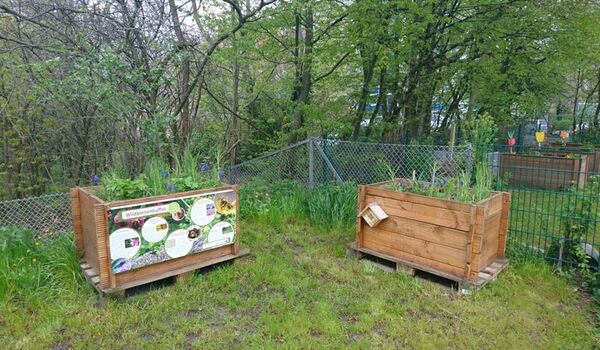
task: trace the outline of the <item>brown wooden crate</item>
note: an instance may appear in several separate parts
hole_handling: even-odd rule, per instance
[[[96,188],[76,188],[71,191],[72,195],[77,194],[77,199],[72,210],[75,221],[79,212],[83,242],[83,258],[86,275],[93,275],[95,278],[87,278],[92,282],[96,281],[95,288],[102,292],[119,290],[146,283],[151,280],[155,280],[181,273],[185,270],[191,270],[208,263],[214,263],[235,258],[240,255],[239,240],[239,207],[238,186],[227,185],[217,188],[129,200],[106,203],[95,195]],[[130,271],[113,275],[110,260],[110,249],[107,224],[107,212],[109,208],[114,207],[132,205],[175,198],[183,196],[200,194],[231,190],[235,191],[237,220],[235,240],[232,244],[176,259],[169,260]]]

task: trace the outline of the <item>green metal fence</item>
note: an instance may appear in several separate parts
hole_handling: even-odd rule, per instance
[[[582,258],[577,258],[577,254],[586,254],[590,268],[599,271],[600,229],[598,212],[600,200],[600,149],[579,146],[563,147],[521,147],[512,147],[512,151],[506,147],[498,147],[488,157],[492,172],[497,176],[496,186],[498,190],[509,191],[512,195],[511,213],[509,229],[509,239],[510,249],[521,249],[541,256],[559,266],[573,266],[582,262]]]

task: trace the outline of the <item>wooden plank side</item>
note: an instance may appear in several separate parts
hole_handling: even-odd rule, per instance
[[[79,188],[70,188],[71,207],[72,223],[73,228],[74,240],[76,250],[79,255],[83,255],[84,249],[84,241],[82,228],[81,215],[81,206],[79,198]]]
[[[433,224],[460,230],[463,231],[468,231],[470,227],[470,213],[437,207],[427,205],[423,204],[370,195],[367,189],[367,195],[365,199],[366,204],[377,202],[388,215],[390,215]]]
[[[411,237],[459,249],[465,250],[467,243],[467,232],[436,225],[395,216],[390,216],[381,222],[377,227],[379,229],[399,233]]]
[[[234,185],[234,189],[235,197],[234,202],[236,213],[236,218],[235,233],[234,242],[231,246],[231,254],[235,255],[237,254],[239,250],[239,246],[240,238],[239,236],[240,232],[240,218],[239,195],[239,187],[238,185]]]
[[[107,225],[106,208],[105,204],[96,204],[95,209],[96,231],[97,252],[98,260],[98,271],[100,278],[100,286],[102,289],[106,289],[110,287],[114,287],[114,280],[111,284],[112,274],[110,252],[110,248]]]
[[[499,240],[498,234],[500,226],[501,218],[501,213],[499,213],[494,216],[486,219],[484,236],[483,237],[481,253],[481,268],[484,268],[497,258],[497,255]]]
[[[378,252],[400,259],[408,261],[421,266],[448,274],[461,278],[464,276],[464,268],[460,268],[440,262],[435,260],[431,260],[421,256],[413,255],[407,252],[399,250],[389,246],[382,245],[376,242],[365,240],[365,248],[373,251]]]
[[[366,186],[366,194],[373,196],[412,203],[440,208],[466,213],[470,213],[471,205],[455,201],[441,199],[404,192],[388,190],[378,187]]]
[[[480,265],[481,259],[481,251],[483,240],[483,236],[485,229],[485,209],[482,207],[477,207],[475,210],[475,220],[473,228],[473,238],[471,242],[471,261],[467,269],[468,273],[465,279],[472,280],[476,280],[478,276],[478,273],[481,267]]]
[[[511,200],[511,194],[507,192],[503,192],[503,206],[501,214],[500,223],[498,231],[498,248],[496,253],[497,257],[503,259],[505,256],[507,237],[508,231],[510,210]]]
[[[503,205],[503,197],[502,193],[495,193],[490,199],[488,209],[487,207],[486,216],[489,217],[494,216],[498,214],[502,211]]]
[[[382,246],[387,246],[395,250],[404,252],[415,256],[419,256],[433,261],[437,261],[444,264],[451,265],[463,269],[466,261],[466,254],[465,250],[458,249],[415,238],[392,232],[366,226],[364,226],[364,234],[365,246],[370,242],[376,243]]]
[[[82,234],[84,243],[83,250],[83,256],[85,260],[95,271],[99,271],[96,230],[96,218],[94,206],[99,202],[88,193],[82,190],[79,193],[80,210],[82,229]]]
[[[364,209],[365,205],[365,195],[366,191],[365,186],[359,184],[358,188],[357,211],[356,234],[356,243],[359,248],[363,246],[364,242],[363,241],[363,234],[362,229],[364,225],[362,217],[358,214]]]

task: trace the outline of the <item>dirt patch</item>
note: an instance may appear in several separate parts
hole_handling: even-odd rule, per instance
[[[52,345],[51,345],[50,349],[53,350],[68,350],[73,348],[68,344],[64,343],[56,343]]]

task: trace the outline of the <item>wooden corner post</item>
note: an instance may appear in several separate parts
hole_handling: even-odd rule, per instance
[[[81,215],[81,210],[79,192],[79,187],[69,189],[70,191],[71,205],[72,223],[74,235],[74,239],[76,250],[78,255],[82,256],[84,252],[84,244],[82,228]]]
[[[359,249],[364,246],[362,227],[363,229],[363,221],[360,215],[361,211],[363,210],[365,206],[366,186],[362,185],[359,185],[358,188],[357,216],[356,231],[356,245]]]

